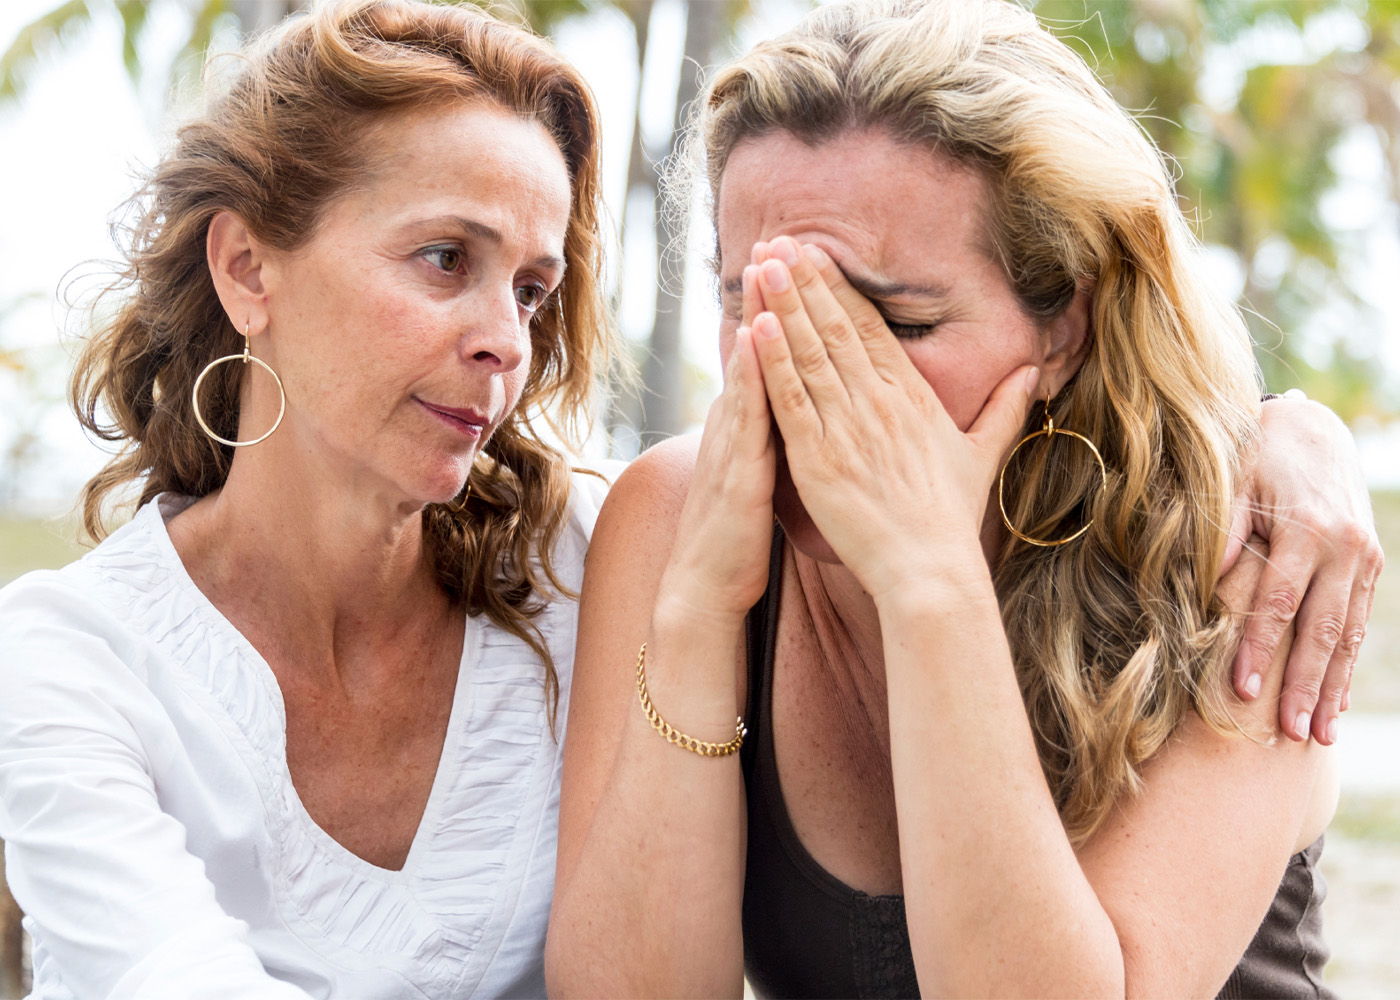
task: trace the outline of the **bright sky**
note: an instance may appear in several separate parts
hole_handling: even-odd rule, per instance
[[[167,128],[162,97],[164,71],[179,40],[181,14],[157,18],[144,56],[155,69],[145,91],[138,95],[121,68],[119,25],[107,15],[36,70],[23,103],[0,109],[0,189],[9,195],[0,206],[0,347],[25,349],[42,393],[53,398],[53,406],[15,405],[34,398],[31,390],[22,391],[15,375],[0,368],[0,448],[28,429],[42,442],[19,492],[30,508],[61,511],[104,458],[82,435],[61,401],[68,362],[53,349],[58,330],[79,326],[54,296],[67,273],[102,273],[82,262],[114,256],[107,221],[132,190],[136,173],[153,163]],[[558,41],[563,52],[580,67],[597,91],[603,111],[608,197],[615,218],[620,216],[631,123],[631,96],[636,84],[630,29],[619,13],[597,15],[564,30]],[[669,128],[684,14],[677,0],[659,0],[651,31],[675,56],[648,66],[643,126],[654,137]],[[651,249],[643,229],[627,242],[622,322],[629,336],[643,337],[649,327],[655,278]],[[706,275],[692,272],[684,320],[688,360],[719,382],[714,335],[718,318]],[[804,5],[800,0],[762,0],[758,15],[744,25],[738,45],[745,47],[790,23]],[[1400,486],[1400,430],[1366,441],[1374,480]],[[5,0],[0,5],[0,47],[7,47],[19,27],[57,4],[58,0]],[[1387,236],[1370,257],[1381,303],[1400,266],[1400,243]],[[1333,210],[1373,218],[1378,200],[1366,194],[1365,149],[1357,152],[1358,185]],[[1387,355],[1391,370],[1400,374],[1400,308],[1385,311]]]

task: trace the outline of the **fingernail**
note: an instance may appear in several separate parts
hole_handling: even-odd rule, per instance
[[[776,257],[791,267],[796,265],[798,258],[798,249],[795,241],[788,237],[780,237],[771,243],[771,250]]]
[[[761,265],[765,282],[772,291],[783,292],[787,290],[789,285],[787,268],[779,261],[770,259]]]
[[[1306,740],[1310,734],[1311,713],[1306,711],[1302,711],[1297,714],[1295,725],[1295,731],[1300,738]]]
[[[757,242],[754,246],[751,252],[751,264],[758,265],[769,256],[768,249],[768,244],[763,242]]]
[[[775,339],[781,334],[781,328],[775,316],[770,313],[762,313],[755,320],[753,327],[754,336],[764,339]]]
[[[1026,391],[1029,396],[1034,396],[1035,392],[1040,376],[1040,368],[1032,366],[1026,376]]]
[[[1252,673],[1247,678],[1245,684],[1245,692],[1249,698],[1254,698],[1258,696],[1262,687],[1262,676],[1257,673]]]
[[[822,267],[828,258],[826,254],[821,248],[811,244],[804,244],[801,248],[801,254],[817,267]]]
[[[1326,743],[1331,744],[1336,742],[1338,727],[1337,719],[1333,718],[1328,724],[1326,728]]]

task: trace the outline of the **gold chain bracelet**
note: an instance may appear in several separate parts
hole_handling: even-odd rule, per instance
[[[707,757],[718,757],[729,756],[739,751],[747,731],[741,716],[736,719],[736,735],[729,741],[721,743],[703,741],[682,733],[661,718],[651,702],[645,679],[645,662],[646,642],[640,646],[637,663],[637,692],[646,717],[654,729],[671,743],[690,751]]]

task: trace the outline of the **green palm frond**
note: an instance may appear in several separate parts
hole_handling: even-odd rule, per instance
[[[90,24],[94,10],[89,0],[70,0],[22,27],[11,44],[0,57],[0,102],[15,99],[22,91],[26,77],[40,57],[46,52],[66,41]]]

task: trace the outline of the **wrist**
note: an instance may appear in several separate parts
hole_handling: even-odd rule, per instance
[[[979,548],[955,559],[944,558],[935,563],[924,563],[925,568],[916,576],[909,576],[872,597],[876,604],[883,625],[905,619],[925,620],[932,616],[943,616],[951,612],[960,616],[979,605],[987,602],[996,607],[996,596],[988,567]]]
[[[740,609],[714,597],[706,588],[685,584],[671,586],[663,579],[652,615],[652,634],[670,637],[712,640],[716,637],[742,633],[748,609]]]

